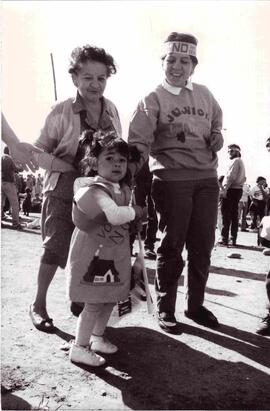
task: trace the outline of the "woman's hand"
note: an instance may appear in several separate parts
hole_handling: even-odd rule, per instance
[[[17,167],[26,171],[30,169],[33,173],[34,172],[39,169],[39,165],[36,156],[34,155],[41,152],[41,150],[40,149],[28,143],[24,142],[17,142],[9,146],[10,152],[10,154],[14,162]]]
[[[207,140],[208,142],[209,147],[212,151],[216,152],[220,150],[223,146],[223,139],[222,134],[218,133],[212,133]]]

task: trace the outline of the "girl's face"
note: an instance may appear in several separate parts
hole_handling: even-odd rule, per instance
[[[117,183],[124,178],[127,172],[127,158],[125,157],[114,149],[104,149],[100,154],[97,160],[97,171],[98,175],[112,182]]]
[[[105,64],[98,62],[89,60],[82,65],[80,69],[77,73],[72,74],[72,79],[74,84],[82,98],[88,102],[94,103],[98,101],[103,95],[106,86],[107,80],[107,69]]]
[[[177,53],[170,53],[166,55],[163,61],[163,67],[168,83],[173,86],[180,87],[184,87],[186,84],[189,78],[194,72],[194,66],[190,56]]]

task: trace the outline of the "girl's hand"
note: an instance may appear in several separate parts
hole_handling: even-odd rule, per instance
[[[137,205],[134,205],[132,206],[135,212],[135,220],[141,219],[140,220],[144,219],[146,222],[147,216],[147,208],[145,207],[141,207]]]
[[[143,228],[143,224],[146,223],[148,215],[147,208],[148,207],[142,207],[135,205],[133,207],[135,211],[135,218],[131,223],[131,229],[133,233],[141,232]]]

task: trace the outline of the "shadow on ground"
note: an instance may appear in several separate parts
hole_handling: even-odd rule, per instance
[[[89,381],[93,373],[109,384],[120,390],[124,404],[134,410],[183,409],[189,410],[238,409],[258,409],[265,410],[270,408],[270,394],[269,390],[270,378],[267,374],[241,362],[218,360],[212,357],[210,353],[198,351],[164,334],[145,328],[128,327],[121,329],[108,328],[108,335],[119,347],[119,352],[109,358],[109,365],[105,368],[94,369],[86,366],[79,366],[84,370],[89,372]],[[218,334],[187,325],[183,325],[183,331],[211,341],[225,348],[236,351],[260,363],[266,363],[267,352],[269,345],[265,339],[237,330],[223,325],[222,330],[227,336]],[[253,381],[257,382],[260,388],[254,392],[253,388]],[[233,340],[232,336],[243,339],[243,341]]]
[[[6,393],[1,395],[1,409],[4,410],[31,410],[32,406],[26,401],[18,396],[8,392]]]

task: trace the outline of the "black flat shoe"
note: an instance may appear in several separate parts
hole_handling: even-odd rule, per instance
[[[50,333],[55,331],[55,328],[53,324],[53,319],[49,318],[45,318],[43,317],[39,314],[33,311],[33,307],[34,306],[30,305],[29,314],[32,322],[36,329],[37,329],[44,332]]]
[[[80,315],[83,310],[84,306],[84,303],[75,302],[71,302],[70,309],[73,315],[77,317]]]
[[[183,333],[180,326],[180,323],[177,322],[174,315],[170,313],[162,312],[160,313],[158,313],[158,324],[161,329],[167,333],[171,334],[175,334],[175,335]]]
[[[187,311],[187,310],[184,312],[185,316],[191,319],[195,322],[201,325],[211,328],[218,328],[220,325],[217,319],[212,312],[205,308],[206,307],[201,306],[196,311],[192,312]]]

